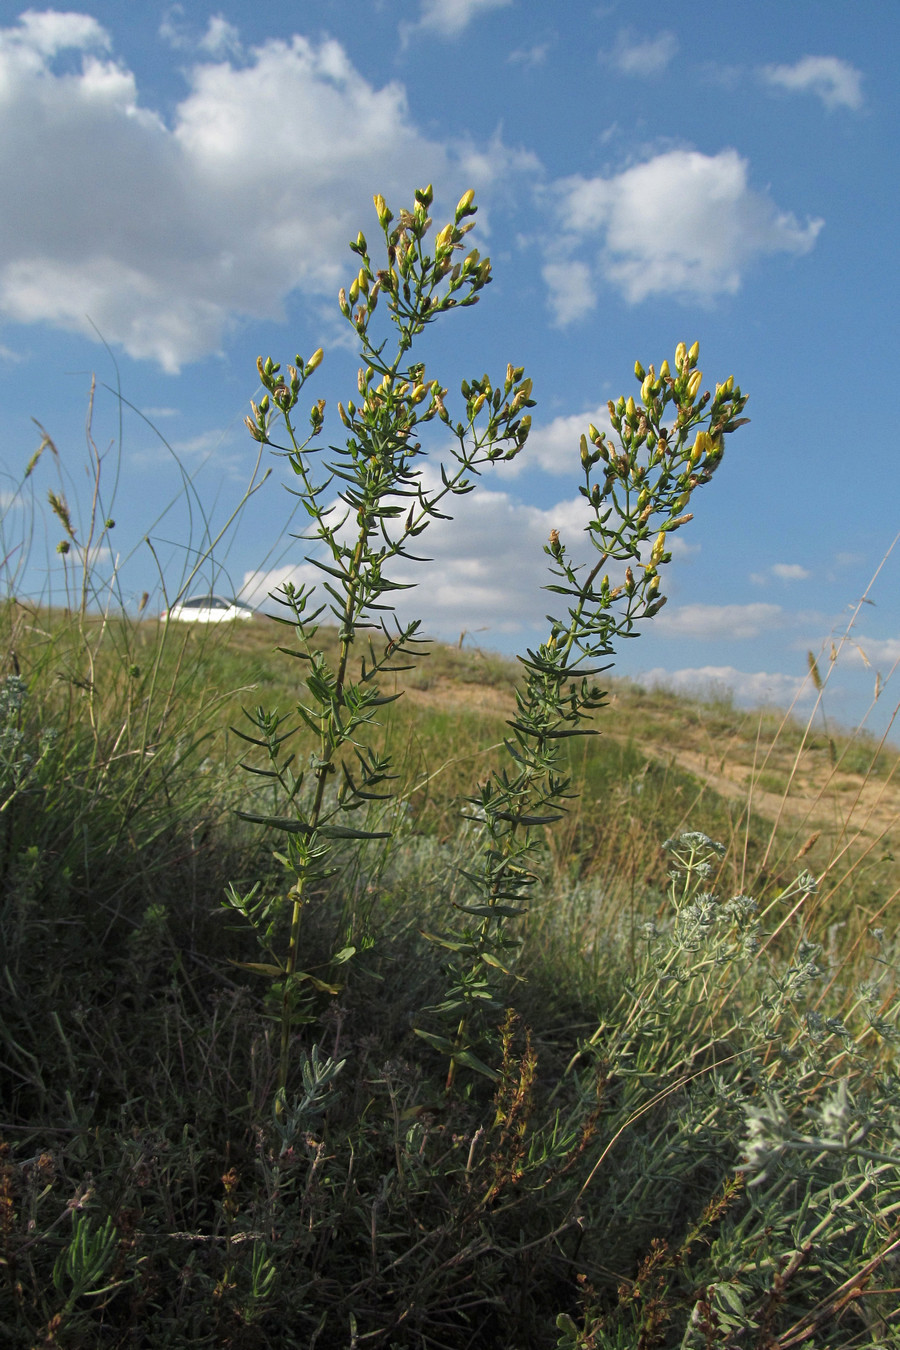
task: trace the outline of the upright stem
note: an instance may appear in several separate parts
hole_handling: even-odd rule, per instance
[[[277,1105],[277,1112],[280,1118],[284,1108],[284,1093],[286,1089],[289,1067],[292,1014],[291,1001],[292,979],[296,969],[298,953],[301,914],[305,902],[303,895],[303,877],[295,884],[289,944],[283,986],[281,1020],[281,1034]]]
[[[277,1109],[280,1117],[284,1107],[284,1094],[288,1079],[292,1022],[291,992],[298,959],[301,917],[305,902],[304,890],[305,878],[301,873],[292,889],[294,895],[288,952],[284,972],[281,1018],[281,1033]],[[346,634],[351,624],[358,584],[358,574],[365,538],[365,529],[363,525],[351,567],[350,586],[348,591],[344,614],[344,634],[342,640],[336,682],[336,704],[341,707],[351,640]],[[317,788],[309,819],[310,831],[315,831],[321,814],[327,778],[333,759],[333,749],[326,741],[326,736],[323,728],[320,762],[317,769]]]

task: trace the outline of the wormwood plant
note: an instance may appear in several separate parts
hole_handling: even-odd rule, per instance
[[[408,668],[421,649],[420,621],[389,626],[392,595],[403,586],[389,575],[392,562],[415,557],[410,549],[434,519],[446,519],[445,503],[472,491],[474,477],[500,459],[512,459],[524,445],[530,425],[531,380],[511,364],[496,386],[487,375],[462,383],[464,415],[454,424],[444,402],[448,392],[411,353],[425,327],[455,309],[473,305],[490,279],[490,261],[474,249],[461,258],[476,209],[471,189],[461,199],[452,218],[428,245],[432,188],[417,190],[412,210],[401,210],[397,222],[380,195],[373,199],[386,254],[384,266],[374,264],[363,232],[349,245],[361,263],[348,291],[341,290],[338,304],[360,342],[359,400],[337,405],[347,436],[324,461],[313,442],[324,429],[324,400],[314,404],[308,418],[311,434],[304,439],[295,418],[300,392],[323,358],[321,349],[284,372],[271,358],[257,362],[264,395],[246,420],[252,437],[286,457],[310,523],[305,539],[317,546],[307,559],[321,571],[325,600],[315,605],[313,587],[285,583],[273,596],[287,609],[280,621],[293,629],[297,646],[283,649],[303,663],[305,692],[292,714],[259,708],[247,714],[253,731],[239,733],[263,753],[263,764],[247,766],[271,783],[280,806],[270,813],[245,813],[245,818],[280,831],[286,842],[277,857],[289,879],[283,895],[261,895],[258,885],[242,895],[232,886],[226,901],[253,924],[267,960],[251,964],[280,992],[281,1047],[278,1092],[283,1095],[287,1079],[294,1014],[313,991],[337,992],[332,980],[300,966],[301,913],[335,865],[336,846],[390,835],[350,821],[373,804],[390,798],[391,757],[375,748],[378,713],[394,696],[382,693],[381,677]],[[421,429],[436,420],[448,429],[449,450],[437,483],[426,474]],[[339,652],[330,661],[315,640],[323,613],[339,623]],[[308,765],[299,764],[289,742],[300,724],[313,731],[318,747]],[[374,337],[376,306],[382,297],[388,321],[388,336]],[[287,950],[279,950],[279,920],[286,900],[290,915]],[[335,966],[354,955],[350,945],[334,955]],[[357,664],[350,659],[361,640],[367,639]]]
[[[897,1345],[896,1253],[900,1247],[900,1153],[897,1148],[896,991],[889,953],[877,953],[874,978],[862,982],[839,1009],[821,987],[827,972],[822,949],[809,935],[796,902],[815,895],[817,881],[805,871],[766,905],[742,893],[727,899],[711,890],[725,849],[698,830],[665,841],[670,862],[668,907],[643,925],[640,957],[629,985],[570,1064],[554,1093],[577,1071],[586,1090],[600,1078],[619,1085],[605,1141],[579,1191],[575,1208],[602,1205],[604,1244],[617,1254],[615,1269],[635,1272],[613,1286],[601,1269],[583,1282],[581,1326],[567,1313],[557,1318],[560,1350],[612,1350],[629,1346],[839,1347]],[[789,943],[777,950],[766,938],[772,910],[794,912]]]
[[[494,1077],[473,1046],[485,1013],[498,1010],[496,978],[511,974],[509,960],[519,941],[508,925],[526,913],[525,898],[541,877],[537,866],[546,827],[559,822],[573,793],[571,776],[564,770],[564,740],[598,733],[589,720],[606,696],[593,679],[605,669],[620,640],[636,636],[638,626],[658,613],[665,603],[660,572],[671,559],[669,536],[693,518],[688,508],[695,490],[709,482],[722,459],[725,437],[749,419],[740,416],[747,400],[732,378],[701,394],[702,372],[697,368],[699,345],[678,344],[673,368],[635,365],[641,397],[608,402],[612,436],[591,425],[581,439],[582,495],[588,506],[586,529],[592,551],[587,562],[553,530],[545,548],[553,580],[546,588],[567,607],[549,618],[548,640],[519,659],[524,675],[505,747],[513,764],[496,771],[469,799],[468,819],[476,824],[475,863],[461,871],[470,888],[470,903],[456,905],[463,918],[462,932],[431,938],[452,952],[451,985],[444,999],[428,1011],[456,1022],[451,1036],[420,1029],[417,1033],[449,1057],[448,1090],[460,1065]]]

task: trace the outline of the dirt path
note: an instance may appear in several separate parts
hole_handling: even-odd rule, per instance
[[[835,769],[822,754],[804,750],[791,779],[795,756],[788,750],[762,748],[758,756],[758,769],[754,775],[754,745],[738,734],[712,744],[702,726],[684,726],[677,746],[652,740],[641,744],[641,751],[658,762],[685,770],[725,799],[749,804],[756,815],[792,828],[798,835],[820,831],[834,837],[847,833],[871,840],[900,831],[900,781],[876,775],[865,776]],[[506,718],[514,711],[514,701],[507,687],[465,683],[440,678],[426,688],[407,687],[403,696],[422,708],[472,710]],[[751,786],[751,780],[759,775],[791,783],[789,792],[771,790],[758,781]],[[622,742],[627,736],[618,728],[606,728],[603,735]]]

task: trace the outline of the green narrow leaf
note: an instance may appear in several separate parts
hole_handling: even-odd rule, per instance
[[[488,1066],[470,1050],[463,1050],[452,1053],[452,1058],[454,1062],[470,1069],[494,1081],[499,1081],[501,1077],[499,1073]]]
[[[512,973],[500,960],[490,953],[483,952],[479,954],[482,962],[490,967],[501,970],[504,974],[511,975]]]
[[[434,1048],[445,1053],[450,1054],[453,1050],[453,1044],[448,1038],[433,1034],[415,1026],[414,1033],[429,1044]]]
[[[289,833],[308,834],[312,833],[311,826],[304,822],[291,818],[265,816],[237,810],[236,814],[239,818],[249,822],[263,825]]]
[[[319,834],[326,838],[350,840],[388,839],[392,837],[392,831],[369,831],[334,825],[320,825]]]
[[[471,950],[472,943],[464,941],[454,941],[420,929],[420,934],[428,941],[449,950],[459,952]]]

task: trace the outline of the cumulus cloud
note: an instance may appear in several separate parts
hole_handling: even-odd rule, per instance
[[[529,643],[547,627],[545,615],[555,609],[565,614],[564,598],[550,595],[541,588],[552,580],[543,550],[552,529],[557,529],[576,559],[596,557],[585,533],[589,512],[582,497],[560,500],[545,508],[526,505],[507,492],[481,486],[449,508],[457,517],[451,522],[435,521],[416,542],[418,556],[429,558],[427,564],[398,561],[387,570],[392,580],[418,583],[412,592],[397,592],[397,612],[406,621],[420,616],[429,635],[454,641],[462,630],[486,629],[499,639],[509,634],[523,634]],[[260,604],[272,589],[286,580],[322,582],[321,573],[304,563],[299,568],[283,567],[273,572],[247,573],[241,593],[250,603]]]
[[[575,260],[547,263],[542,270],[543,278],[548,288],[555,326],[563,327],[596,310],[597,295],[591,269],[586,263]]]
[[[224,56],[229,53],[237,54],[241,51],[240,35],[238,29],[221,15],[216,15],[209,18],[206,32],[200,40],[199,45],[202,50],[213,56]]]
[[[703,696],[731,694],[740,705],[755,706],[770,704],[785,706],[801,700],[804,692],[810,698],[808,691],[803,691],[804,678],[769,672],[745,672],[730,666],[705,666],[671,671],[658,667],[634,677],[635,682],[646,688],[661,687],[674,691]]]
[[[900,638],[877,639],[873,638],[859,638],[854,640],[854,648],[866,665],[876,663],[883,665],[893,665],[900,662]]]
[[[477,16],[488,11],[509,6],[513,0],[423,0],[419,19],[415,24],[403,26],[404,36],[416,31],[436,33],[445,37],[455,37],[462,33]]]
[[[753,583],[759,585],[767,585],[773,580],[790,582],[807,580],[813,575],[810,570],[799,564],[775,563],[761,572],[752,573],[750,578]]]
[[[0,36],[0,57],[11,57],[21,63],[22,67],[31,72],[41,71],[43,59],[50,58],[67,48],[108,50],[111,44],[108,34],[96,20],[90,16],[71,12],[64,13],[51,10],[40,12],[29,10],[20,16],[18,28],[4,31]]]
[[[863,104],[862,73],[849,63],[836,57],[807,55],[792,65],[788,64],[768,65],[762,69],[761,74],[766,83],[790,92],[811,93],[818,97],[827,109],[843,107],[857,111]]]
[[[609,435],[613,434],[606,404],[583,413],[560,415],[548,423],[535,425],[531,430],[525,449],[511,464],[518,469],[539,466],[544,472],[572,478],[580,475],[580,437],[586,433],[590,424]]]
[[[498,647],[521,646],[546,637],[548,613],[566,617],[566,599],[542,589],[554,580],[544,548],[555,529],[575,564],[592,565],[599,557],[586,528],[593,514],[582,496],[564,497],[544,507],[526,504],[494,481],[490,486],[481,484],[471,493],[447,506],[455,518],[451,521],[435,520],[415,542],[415,551],[424,563],[397,559],[384,570],[391,580],[415,585],[413,590],[394,594],[398,616],[406,622],[421,616],[425,633],[437,638],[454,641],[462,630],[485,630]],[[311,563],[246,572],[240,594],[249,604],[264,605],[268,595],[286,581],[321,585],[323,574]],[[438,469],[426,465],[422,483],[433,489],[440,486]],[[674,537],[671,551],[679,557],[698,549]],[[610,578],[619,580],[623,570],[609,564]],[[500,477],[501,485],[508,466],[503,466]],[[347,543],[353,525],[347,524]]]
[[[211,19],[204,43],[222,59],[200,59],[185,72],[190,89],[168,123],[141,104],[134,74],[109,56],[110,36],[88,15],[27,12],[14,27],[0,30],[0,175],[17,190],[6,194],[0,225],[0,317],[19,322],[46,322],[95,337],[95,328],[134,357],[153,359],[169,372],[219,349],[233,324],[243,317],[280,319],[285,296],[299,287],[313,297],[333,296],[348,272],[347,238],[356,233],[377,189],[394,202],[408,200],[420,181],[442,180],[450,193],[484,185],[523,164],[497,140],[483,149],[469,145],[455,151],[428,139],[411,123],[403,87],[391,82],[378,89],[359,74],[337,41],[312,42],[301,36],[264,42],[237,64],[224,56],[237,37],[225,20]]]
[[[824,221],[817,219],[802,225],[792,213],[781,211],[767,194],[750,188],[747,161],[730,148],[713,155],[684,150],[669,151],[608,178],[575,176],[560,180],[553,186],[563,236],[555,246],[569,249],[569,261],[551,263],[545,270],[552,305],[560,322],[569,322],[587,311],[595,273],[619,288],[632,304],[659,293],[704,301],[739,290],[744,270],[759,257],[777,253],[801,255],[811,250]],[[587,245],[594,258],[591,268],[574,254]]]
[[[690,604],[662,611],[654,622],[654,632],[660,635],[679,638],[726,639],[732,640],[754,638],[783,624],[785,617],[782,608],[778,605],[762,603],[752,603],[741,605],[724,605]]]
[[[608,59],[618,72],[627,76],[642,77],[661,73],[670,63],[678,51],[678,41],[673,33],[664,31],[654,38],[637,39],[627,30],[620,34],[613,52]]]

